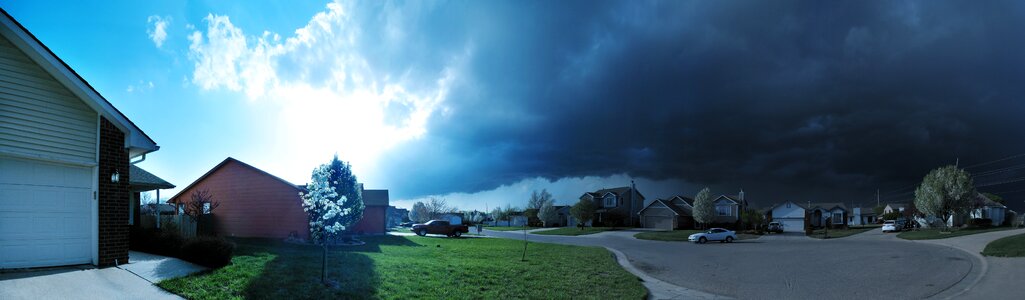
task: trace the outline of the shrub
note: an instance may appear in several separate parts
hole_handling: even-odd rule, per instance
[[[198,237],[187,242],[181,247],[180,258],[187,261],[203,266],[213,268],[217,268],[225,266],[230,263],[235,246],[235,244],[223,238],[217,237]]]
[[[130,232],[129,239],[130,237],[129,245],[131,250],[139,251],[166,256],[177,257],[180,249],[184,243],[185,239],[173,228],[158,229],[154,228],[146,229],[133,229]]]
[[[985,218],[971,218],[967,224],[968,225],[972,227],[988,227],[993,225],[993,223],[991,219]]]

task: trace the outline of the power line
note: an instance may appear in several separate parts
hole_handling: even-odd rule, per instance
[[[980,172],[971,175],[974,177],[985,176],[1001,173],[1017,170],[1021,169],[1025,169],[1025,164],[1020,164],[1022,165],[1017,165],[988,171]]]
[[[987,165],[998,162],[1012,159],[1021,157],[1025,157],[1025,153],[1020,153],[1022,154],[1018,154],[999,159],[987,162],[976,164],[962,168],[964,169],[968,169],[982,166]]]

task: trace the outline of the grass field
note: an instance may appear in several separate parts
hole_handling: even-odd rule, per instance
[[[648,240],[671,241],[687,241],[689,235],[705,231],[703,230],[674,230],[672,231],[663,231],[645,232],[639,233],[634,235],[635,238]]]
[[[546,235],[558,235],[575,236],[591,234],[603,232],[608,231],[614,231],[628,229],[623,227],[584,227],[580,228],[576,227],[563,227],[555,229],[533,232],[533,234]]]
[[[525,230],[523,229],[529,230],[542,228],[540,227],[527,227],[519,226],[515,227],[511,226],[484,226],[484,230],[485,229],[496,231],[512,231]]]
[[[828,238],[841,238],[865,232],[871,230],[880,228],[879,226],[875,226],[857,227],[852,226],[847,229],[832,229],[828,230]],[[819,230],[814,230],[812,234],[807,236],[809,237],[821,239],[825,239],[827,235],[827,231],[822,229],[817,229]]]
[[[960,229],[950,232],[944,232],[939,229],[924,229],[916,231],[907,231],[899,233],[897,236],[904,239],[913,240],[940,239],[974,234],[997,231],[1013,229],[1012,227],[992,227],[990,228],[970,228]]]
[[[994,241],[988,244],[983,251],[982,254],[987,256],[1008,257],[1025,257],[1025,234],[1021,234],[1019,235],[1009,236]]]
[[[528,244],[527,261],[521,261],[523,241],[494,238],[453,238],[380,236],[363,238],[367,245],[334,248],[329,251],[327,277],[337,283],[337,287],[327,287],[320,282],[321,248],[317,247],[254,239],[240,239],[232,264],[223,268],[189,276],[160,282],[158,286],[188,299],[295,299],[381,298],[394,299],[420,298],[435,299],[468,298],[498,299],[521,298],[574,298],[639,299],[645,297],[646,291],[638,279],[621,268],[604,248],[534,243]]]

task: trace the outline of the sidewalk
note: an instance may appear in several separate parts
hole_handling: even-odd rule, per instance
[[[37,269],[30,269],[22,271],[0,273],[0,299],[26,299],[30,300],[43,299],[183,299],[152,284],[162,280],[186,275],[206,269],[199,266],[173,258],[131,251],[130,255],[131,263],[115,267],[97,269],[87,265]]]
[[[921,242],[948,246],[962,250],[971,254],[982,261],[980,276],[972,283],[965,284],[963,290],[940,294],[938,298],[991,299],[1021,299],[1025,293],[1025,270],[1025,258],[1007,258],[982,256],[981,252],[988,243],[1001,238],[1014,235],[1025,234],[1025,229],[1008,230],[983,233],[945,239],[929,240],[921,240],[916,242]]]

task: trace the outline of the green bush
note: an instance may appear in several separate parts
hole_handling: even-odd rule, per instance
[[[991,219],[985,218],[973,218],[968,220],[970,221],[966,224],[971,227],[989,227],[993,225],[993,223]]]
[[[198,237],[187,242],[181,247],[180,258],[187,261],[210,268],[219,268],[228,265],[231,261],[232,256],[235,248],[235,244],[223,238],[217,237]]]
[[[134,228],[130,232],[129,248],[132,250],[167,256],[176,257],[179,255],[179,251],[185,240],[176,230],[168,229],[160,229],[152,228],[148,229]]]

